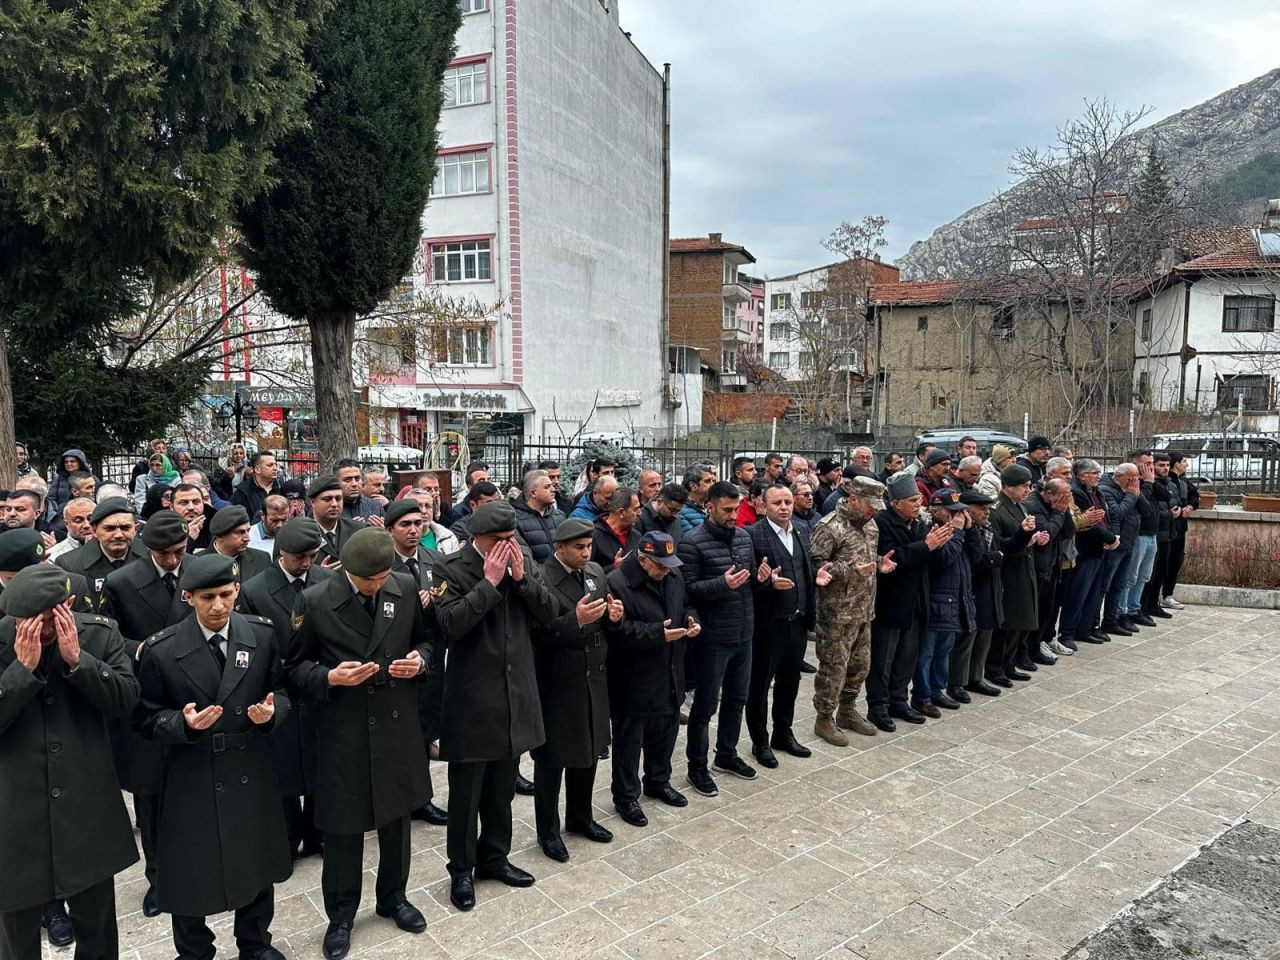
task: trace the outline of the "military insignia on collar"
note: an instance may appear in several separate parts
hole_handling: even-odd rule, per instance
[[[239,577],[240,573],[240,567],[237,562],[233,562],[231,569],[231,573],[233,577]]]
[[[304,615],[299,613],[300,614],[292,614],[291,623],[293,629],[299,629],[302,625],[304,621]]]
[[[438,598],[444,595],[448,587],[447,581],[442,580],[438,585],[431,590],[432,595]]]
[[[66,591],[70,594],[72,590],[72,586],[71,581],[69,577],[67,577],[64,584]]]
[[[45,551],[43,544],[36,544],[34,549],[37,556],[41,556]]]

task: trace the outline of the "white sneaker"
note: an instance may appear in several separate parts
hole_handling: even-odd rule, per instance
[[[1167,609],[1178,610],[1184,610],[1185,606],[1171,596],[1162,598],[1160,602],[1163,607]]]
[[[1074,652],[1069,648],[1061,644],[1056,638],[1048,642],[1048,649],[1054,654],[1061,657],[1066,656],[1071,656]]]
[[[1057,659],[1049,644],[1042,642],[1039,645],[1039,650],[1041,657],[1053,661]]]

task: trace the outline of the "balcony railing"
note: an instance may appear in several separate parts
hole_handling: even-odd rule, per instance
[[[750,291],[745,285],[740,282],[726,283],[722,285],[722,296],[728,302],[736,303],[749,301],[751,296]]]

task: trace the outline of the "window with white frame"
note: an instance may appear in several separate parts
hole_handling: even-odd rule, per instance
[[[464,14],[483,12],[488,9],[488,0],[458,0],[458,4],[461,11]]]
[[[781,342],[790,340],[790,329],[788,323],[770,323],[768,328],[769,334],[769,339],[776,342]]]
[[[728,374],[732,374],[736,372],[736,351],[730,350],[722,350],[722,372]]]
[[[491,260],[491,241],[487,239],[432,243],[432,281],[438,283],[471,282],[484,282],[492,279]]]
[[[488,192],[490,180],[489,173],[489,150],[471,152],[457,153],[440,155],[437,159],[437,168],[431,191],[432,197],[455,196]]]
[[[492,364],[491,353],[492,337],[490,328],[486,326],[449,329],[447,337],[447,364],[459,366],[487,366]]]
[[[791,293],[774,293],[771,298],[771,310],[785,310],[790,308],[791,304]]]
[[[444,72],[443,80],[444,107],[448,108],[483,103],[488,100],[488,61],[481,61],[451,67]]]
[[[789,353],[784,351],[774,351],[769,353],[768,365],[771,369],[778,370],[785,370],[790,364],[789,357]]]

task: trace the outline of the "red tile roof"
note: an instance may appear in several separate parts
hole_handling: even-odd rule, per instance
[[[962,297],[967,288],[972,289],[971,281],[960,280],[940,280],[938,281],[908,282],[872,285],[869,292],[870,302],[875,305],[922,305],[952,302]]]
[[[1259,272],[1280,273],[1280,257],[1265,257],[1260,253],[1257,241],[1251,233],[1248,239],[1214,251],[1179,264],[1175,269],[1178,273],[1235,272],[1255,273]]]
[[[708,237],[696,237],[694,238],[672,238],[669,242],[669,248],[672,253],[699,252],[738,252],[747,257],[751,262],[755,262],[755,258],[743,246]]]

